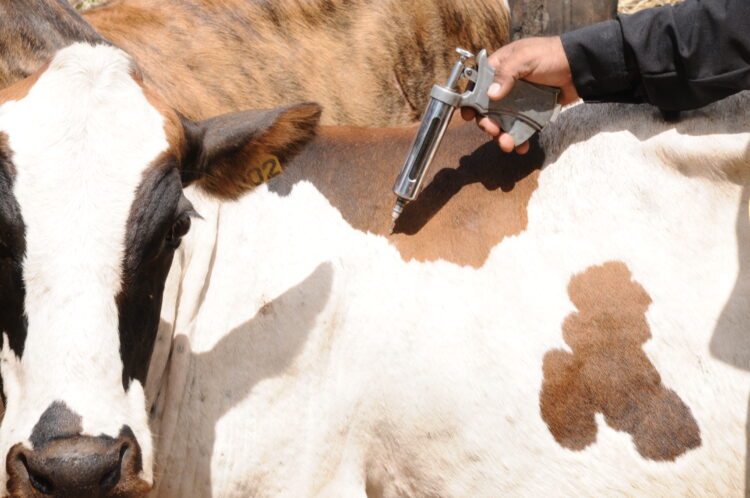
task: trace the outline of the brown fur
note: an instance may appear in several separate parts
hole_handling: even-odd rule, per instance
[[[29,77],[25,78],[6,88],[0,89],[0,105],[6,102],[13,101],[17,101],[23,99],[28,93],[48,67],[48,64],[45,64]]]
[[[380,127],[416,121],[425,105],[432,85],[444,81],[456,55],[452,52],[457,45],[472,50],[497,48],[509,41],[509,14],[503,1],[492,0],[115,0],[84,13],[91,26],[75,13],[64,0],[8,0],[0,8],[5,27],[0,38],[0,88],[30,74],[57,50],[75,41],[101,42],[99,33],[133,55],[148,75],[148,82],[178,111],[189,118],[200,119],[240,109],[275,107],[301,101],[317,101],[324,107],[322,123]],[[516,20],[541,13],[550,26],[570,26],[611,18],[611,0],[599,0],[595,8],[584,8],[583,2],[570,12],[553,2],[540,8],[538,0],[514,0]]]
[[[8,86],[34,73],[59,49],[76,41],[101,42],[101,36],[88,24],[80,16],[65,0],[4,0],[0,5],[0,18],[2,22],[0,33],[0,89]]]
[[[690,409],[675,392],[664,386],[656,369],[642,349],[642,345],[652,337],[645,315],[652,300],[642,286],[631,280],[631,274],[626,265],[620,262],[611,262],[595,267],[573,277],[568,288],[569,296],[579,311],[568,316],[563,325],[563,337],[574,353],[554,349],[544,356],[544,378],[540,400],[541,414],[556,441],[567,449],[580,450],[595,442],[597,430],[594,414],[602,412],[608,425],[617,430],[631,434],[637,450],[644,458],[660,461],[674,461],[677,457],[701,444],[700,431]]]
[[[286,195],[297,181],[306,180],[312,182],[355,229],[386,236],[398,249],[405,260],[432,261],[443,259],[462,265],[477,267],[482,266],[492,248],[506,237],[520,233],[527,227],[527,204],[537,185],[538,172],[545,155],[536,145],[528,156],[505,155],[472,124],[463,124],[450,127],[424,182],[424,189],[415,201],[407,205],[394,231],[390,233],[390,214],[395,198],[391,188],[416,132],[415,127],[380,130],[345,128],[322,128],[309,146],[285,169],[285,173],[269,183],[271,190]]]
[[[473,50],[498,47],[508,41],[509,16],[503,3],[495,0],[316,0],[117,0],[84,13],[89,25],[63,0],[7,0],[0,9],[5,28],[0,37],[0,88],[29,75],[59,49],[76,41],[101,42],[99,33],[133,55],[146,72],[148,83],[182,114],[196,120],[240,109],[274,107],[302,101],[317,101],[324,106],[323,123],[382,126],[412,122],[420,116],[432,84],[443,81],[455,58],[453,50],[458,45]]]
[[[325,1],[283,0],[270,1],[212,0],[118,0],[86,12],[85,16],[102,35],[133,55],[159,93],[182,114],[195,120],[239,109],[267,108],[303,101],[316,101],[325,108],[321,123],[384,126],[415,121],[423,109],[432,84],[444,81],[455,58],[452,50],[459,45],[472,50],[498,47],[507,42],[509,20],[503,3],[495,0],[329,0]]]
[[[322,109],[316,104],[309,103],[266,111],[247,111],[219,116],[198,124],[199,129],[208,128],[208,131],[202,134],[200,156],[196,163],[199,185],[208,192],[221,198],[232,200],[236,199],[246,192],[258,186],[254,173],[253,166],[257,158],[267,154],[277,157],[281,163],[287,163],[314,137]],[[193,177],[188,170],[187,175],[183,174],[183,179],[188,181]]]

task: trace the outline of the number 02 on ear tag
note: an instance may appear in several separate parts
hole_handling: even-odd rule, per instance
[[[269,154],[264,154],[260,156],[249,170],[248,175],[251,183],[256,187],[266,182],[282,173],[283,169],[279,160],[276,156]]]

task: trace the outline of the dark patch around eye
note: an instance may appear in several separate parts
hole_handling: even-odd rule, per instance
[[[20,357],[23,352],[26,335],[26,319],[23,313],[23,306],[25,294],[22,278],[22,262],[25,252],[25,227],[22,220],[20,208],[14,196],[12,188],[16,170],[12,161],[12,155],[8,147],[7,136],[0,132],[0,334],[4,333],[8,334],[11,349]]]
[[[20,358],[23,353],[27,332],[27,320],[24,314],[25,291],[23,281],[22,263],[25,252],[25,228],[21,215],[20,208],[13,194],[12,186],[16,171],[12,161],[12,155],[9,149],[6,135],[0,132],[0,342],[3,334],[7,334],[11,350]],[[4,403],[6,399],[0,377],[0,393]]]
[[[192,224],[191,218],[195,217],[200,218],[199,214],[193,210],[192,205],[185,197],[182,197],[178,205],[177,210],[178,214],[175,219],[167,234],[166,239],[167,246],[172,249],[177,249],[181,243],[181,239],[189,232]]]
[[[171,160],[163,168],[152,170],[144,176],[144,180],[137,192],[127,224],[126,249],[123,271],[127,282],[128,275],[135,273],[144,262],[157,254],[161,248],[160,244],[174,221],[174,216],[182,196],[182,188],[178,171]]]
[[[123,263],[122,289],[116,300],[119,311],[120,352],[123,363],[123,385],[127,389],[131,380],[136,379],[144,383],[157,331],[165,280],[172,262],[175,247],[170,246],[168,239],[176,221],[187,211],[193,209],[183,195],[181,180],[175,158],[165,153],[144,174],[143,181],[137,191],[127,224],[125,252]]]

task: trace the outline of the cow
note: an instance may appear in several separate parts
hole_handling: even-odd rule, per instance
[[[274,107],[312,100],[323,105],[322,123],[367,126],[390,126],[418,120],[434,83],[445,81],[456,58],[454,49],[460,46],[471,50],[498,47],[508,42],[510,25],[508,4],[503,0],[423,0],[415,1],[391,0],[260,1],[248,0],[116,0],[84,12],[82,17],[64,0],[9,0],[0,5],[0,17],[6,27],[0,35],[0,88],[31,74],[59,49],[75,41],[93,41],[102,36],[132,55],[142,68],[146,82],[183,115],[191,119],[201,119],[241,109]]]
[[[648,107],[582,106],[567,110],[527,157],[501,156],[471,125],[451,128],[421,198],[408,206],[391,235],[386,227],[393,198],[388,188],[416,129],[323,129],[306,149],[321,110],[313,104],[197,120],[179,114],[125,54],[99,39],[62,49],[45,68],[1,94],[0,326],[5,333],[1,367],[8,410],[0,431],[0,453],[6,455],[7,492],[14,496],[141,496],[152,487],[155,496],[427,496],[472,496],[621,493],[738,495],[743,492],[748,355],[743,325],[747,319],[747,231],[748,95],[741,95],[668,126]]]
[[[741,496],[746,492],[746,427],[750,362],[749,307],[750,230],[747,217],[750,177],[750,93],[686,114],[680,124],[667,123],[649,106],[581,105],[566,110],[541,136],[528,156],[504,156],[470,124],[450,128],[418,199],[407,205],[392,234],[389,230],[392,183],[417,129],[321,128],[310,144],[279,175],[235,203],[221,203],[197,192],[190,196],[203,218],[185,238],[168,281],[161,320],[175,344],[156,403],[154,430],[160,437],[156,489],[158,496],[210,495],[225,496],[542,496],[546,495]]]
[[[2,192],[0,324],[4,339],[1,369],[6,408],[0,433],[0,450],[5,457],[2,488],[13,496],[142,496],[152,485],[153,453],[143,386],[154,342],[164,283],[175,250],[189,227],[194,211],[182,192],[183,185],[203,181],[207,192],[230,199],[251,185],[249,177],[232,168],[232,164],[267,154],[287,160],[310,138],[319,119],[320,106],[305,104],[263,112],[236,112],[197,122],[181,117],[145,85],[137,66],[125,52],[106,43],[77,43],[58,52],[44,69],[0,93],[0,155]]]
[[[200,119],[245,108],[266,108],[313,100],[323,105],[322,123],[374,127],[404,124],[418,120],[434,83],[445,81],[456,56],[453,49],[460,46],[473,51],[496,48],[508,42],[511,30],[509,8],[506,0],[416,0],[350,0],[282,1],[232,0],[217,2],[206,0],[114,0],[78,15],[65,0],[9,0],[0,5],[0,14],[5,28],[0,35],[0,88],[31,74],[59,49],[75,41],[91,41],[103,36],[138,59],[148,83],[187,118]],[[513,28],[514,36],[540,34],[538,27],[527,22],[525,8],[546,21],[544,34],[557,34],[573,27],[614,17],[616,0],[598,0],[595,6],[582,5],[563,13],[556,4],[548,6],[513,4],[516,24]]]
[[[744,491],[745,415],[750,357],[744,329],[748,314],[746,206],[750,149],[748,93],[689,114],[677,125],[664,123],[649,106],[579,106],[566,110],[526,156],[502,156],[472,124],[451,127],[420,197],[406,207],[392,234],[387,227],[393,198],[389,187],[416,129],[321,128],[313,139],[321,108],[312,104],[224,115],[197,122],[181,116],[150,87],[126,53],[102,41],[67,46],[34,75],[0,93],[1,185],[2,372],[7,409],[0,431],[0,451],[7,459],[0,480],[10,496],[364,496],[475,496],[614,493],[738,495]]]

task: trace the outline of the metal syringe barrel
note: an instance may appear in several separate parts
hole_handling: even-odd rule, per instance
[[[410,201],[415,199],[427,170],[440,144],[446,129],[458,104],[458,96],[455,92],[455,88],[463,72],[465,61],[474,55],[464,49],[456,49],[461,58],[455,63],[445,86],[434,85],[432,90],[430,100],[422,118],[422,122],[409,153],[393,188],[394,193],[401,199]],[[396,209],[400,211],[401,206],[397,205]]]
[[[435,98],[431,98],[423,117],[421,125],[404,164],[393,188],[394,193],[399,197],[410,201],[415,199],[419,191],[424,175],[434,156],[456,108]]]

